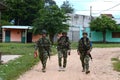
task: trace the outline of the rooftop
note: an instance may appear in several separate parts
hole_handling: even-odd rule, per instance
[[[2,26],[2,28],[3,28],[6,29],[4,28],[11,29],[32,29],[32,27],[30,26]]]

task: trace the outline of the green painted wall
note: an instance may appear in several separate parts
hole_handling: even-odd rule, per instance
[[[106,41],[109,42],[120,42],[120,38],[112,38],[112,31],[107,31],[106,36]]]
[[[89,37],[91,41],[95,42],[99,42],[103,41],[102,32],[94,31],[90,31],[90,28],[88,26],[86,29],[85,27],[85,31],[88,33],[88,37]]]
[[[96,42],[102,42],[103,41],[103,37],[102,32],[98,31],[90,31],[90,28],[88,26],[86,29],[85,27],[85,31],[88,33],[88,37],[89,37],[91,41]],[[107,31],[106,34],[106,41],[109,42],[120,42],[120,38],[112,38],[112,31]],[[82,33],[83,31],[81,29],[80,34],[80,39],[82,37]]]

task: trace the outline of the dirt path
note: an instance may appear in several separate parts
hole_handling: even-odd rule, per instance
[[[57,55],[52,57],[50,61],[48,61],[47,66],[47,71],[46,73],[42,73],[41,70],[41,65],[40,63],[37,65],[31,70],[25,73],[24,75],[20,76],[21,77],[17,80],[120,80],[120,73],[117,72],[113,70],[111,62],[111,58],[115,57],[119,55],[120,55],[120,48],[94,48],[91,53],[94,59],[92,60],[94,61],[90,61],[90,67],[91,73],[87,75],[85,73],[81,72],[82,68],[81,69],[81,64],[79,59],[79,55],[78,57],[76,50],[72,50],[71,56],[68,56],[68,61],[67,68],[65,72],[59,72],[58,69],[58,64]]]

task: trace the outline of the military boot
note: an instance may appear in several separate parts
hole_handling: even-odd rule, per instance
[[[42,72],[46,72],[46,68],[42,68]]]
[[[86,74],[89,74],[90,73],[89,69],[87,72],[86,70]]]
[[[83,69],[82,72],[85,72],[85,69]]]

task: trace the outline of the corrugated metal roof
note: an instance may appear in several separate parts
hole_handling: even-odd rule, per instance
[[[11,29],[32,29],[32,26],[2,26],[2,28],[3,28],[6,29],[4,28]]]

